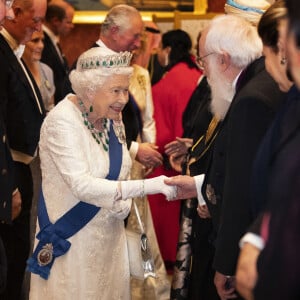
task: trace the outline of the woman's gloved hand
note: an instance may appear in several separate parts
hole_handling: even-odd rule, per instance
[[[177,192],[177,188],[174,186],[166,185],[163,181],[169,177],[167,177],[162,175],[160,176],[149,179],[141,180],[137,180],[121,181],[121,187],[122,199],[126,199],[136,197],[143,197],[150,194],[157,194],[161,193],[165,195],[168,200],[176,198]]]

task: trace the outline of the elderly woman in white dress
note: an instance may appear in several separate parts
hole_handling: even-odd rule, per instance
[[[131,206],[130,198],[155,193],[163,193],[169,198],[174,197],[174,190],[163,183],[164,177],[142,180],[128,180],[131,168],[131,158],[126,146],[124,127],[121,118],[121,112],[128,100],[128,87],[132,69],[130,65],[131,53],[112,54],[110,50],[100,47],[89,49],[79,57],[76,69],[69,75],[75,95],[70,94],[49,113],[44,122],[41,130],[40,149],[43,197],[40,197],[36,244],[34,254],[28,261],[28,270],[33,273],[31,277],[30,299],[41,300],[51,299],[60,300],[72,299],[97,300],[130,299],[130,279],[127,245],[123,219],[127,217]]]

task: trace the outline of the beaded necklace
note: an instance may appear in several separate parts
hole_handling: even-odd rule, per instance
[[[102,144],[104,151],[108,152],[109,144],[109,132],[108,119],[105,118],[101,119],[101,125],[101,130],[96,129],[94,125],[88,120],[89,113],[86,108],[82,101],[79,98],[78,102],[82,113],[82,116],[84,121],[84,125],[88,128],[96,142],[99,144]],[[94,111],[93,110],[92,105],[90,108],[90,112]]]

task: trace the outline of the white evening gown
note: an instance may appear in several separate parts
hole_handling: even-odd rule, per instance
[[[109,172],[109,161],[108,152],[104,151],[102,145],[98,145],[87,128],[85,127],[81,113],[75,105],[68,99],[69,95],[47,115],[41,130],[40,145],[40,152],[42,175],[42,185],[48,213],[51,222],[53,223],[80,200],[103,207],[98,213],[85,227],[68,239],[71,243],[71,247],[66,254],[56,259],[52,267],[49,279],[45,280],[34,273],[31,277],[30,300],[97,300],[130,299],[130,279],[127,248],[123,219],[116,218],[114,211],[117,211],[121,201],[115,201],[117,194],[117,182],[104,179]],[[125,143],[123,147],[123,157],[119,180],[128,179],[131,167],[131,159]],[[39,229],[37,224],[37,233]]]

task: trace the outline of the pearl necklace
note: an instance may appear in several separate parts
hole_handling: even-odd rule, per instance
[[[88,128],[96,142],[99,144],[102,144],[104,151],[108,152],[109,146],[109,130],[108,123],[109,125],[108,119],[105,118],[101,119],[101,130],[96,129],[95,127],[88,119],[89,114],[83,102],[79,99],[78,101],[82,114],[84,125]],[[92,112],[92,106],[89,111]]]

